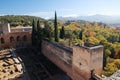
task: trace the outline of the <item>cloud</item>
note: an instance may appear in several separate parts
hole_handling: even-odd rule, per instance
[[[3,16],[8,14],[0,14],[0,16]]]

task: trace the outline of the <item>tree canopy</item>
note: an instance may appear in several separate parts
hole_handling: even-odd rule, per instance
[[[12,27],[15,27],[19,25],[26,26],[32,26],[33,18],[35,20],[39,20],[44,22],[45,20],[45,19],[38,17],[33,16],[21,15],[8,15],[4,16],[0,16],[0,22],[9,22]]]

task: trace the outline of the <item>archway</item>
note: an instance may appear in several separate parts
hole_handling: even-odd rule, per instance
[[[1,39],[1,44],[4,44],[5,43],[4,38],[1,38],[0,41]]]
[[[10,43],[14,42],[14,37],[11,36],[10,39]]]
[[[27,36],[25,34],[23,37],[23,41],[27,41]]]
[[[19,41],[20,41],[20,36],[17,36],[16,40]]]

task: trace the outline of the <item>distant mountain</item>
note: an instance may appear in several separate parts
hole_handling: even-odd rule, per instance
[[[95,22],[100,22],[114,24],[120,24],[120,16],[115,16],[117,17],[113,16],[109,16],[96,14],[97,15],[85,16],[71,17],[58,17],[59,20],[83,20],[92,22],[97,21]]]

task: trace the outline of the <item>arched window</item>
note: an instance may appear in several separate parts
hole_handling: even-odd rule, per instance
[[[14,42],[14,37],[11,36],[10,39],[10,43],[13,42]]]
[[[27,41],[27,36],[25,34],[23,37],[23,41]]]
[[[0,41],[1,39],[1,44],[4,44],[5,43],[4,38],[1,38]]]
[[[17,41],[20,41],[20,36],[17,36],[16,40],[17,38]]]

